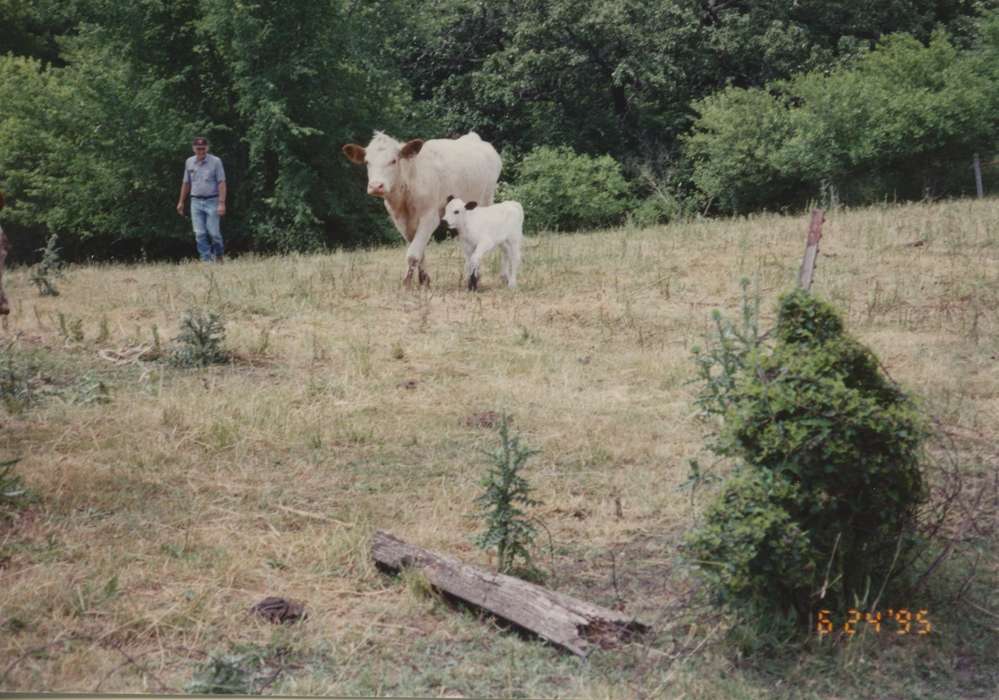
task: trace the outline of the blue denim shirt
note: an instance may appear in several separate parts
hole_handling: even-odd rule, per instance
[[[218,184],[226,180],[224,169],[221,159],[211,154],[206,154],[204,159],[199,162],[196,156],[189,157],[186,162],[183,181],[191,186],[190,195],[196,197],[209,197],[218,195]]]

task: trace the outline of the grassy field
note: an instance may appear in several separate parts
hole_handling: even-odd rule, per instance
[[[428,248],[432,290],[402,290],[403,247],[322,255],[235,259],[223,265],[74,266],[58,281],[60,297],[40,297],[22,268],[4,278],[13,309],[0,336],[8,375],[30,385],[35,401],[19,410],[0,409],[0,461],[10,458],[37,499],[0,520],[0,691],[179,692],[227,677],[248,692],[349,695],[761,698],[788,697],[995,697],[999,689],[999,566],[996,545],[999,408],[999,199],[834,211],[828,215],[814,290],[841,309],[850,331],[875,350],[890,373],[940,419],[950,454],[963,465],[967,498],[981,495],[976,530],[953,535],[981,556],[945,562],[926,600],[897,603],[929,609],[936,628],[930,636],[859,635],[852,640],[809,644],[802,654],[754,651],[752,639],[733,640],[729,618],[712,609],[678,556],[678,546],[709,494],[684,490],[691,457],[713,462],[703,449],[708,427],[695,415],[692,350],[711,329],[711,309],[737,314],[742,276],[757,282],[769,324],[777,295],[793,286],[803,250],[807,216],[772,216],[530,239],[518,289],[501,288],[495,256],[487,263],[480,294],[461,290],[461,253],[453,240]],[[546,529],[537,558],[551,586],[604,605],[619,605],[655,628],[649,636],[582,661],[429,596],[415,577],[387,577],[372,566],[368,543],[375,528],[488,567],[490,558],[471,544],[481,524],[470,517],[497,433],[483,417],[508,412],[523,442],[541,451],[527,470]],[[224,314],[232,363],[189,371],[137,358],[143,346],[168,345],[186,308],[209,308]],[[302,600],[309,615],[305,624],[274,626],[247,612],[268,594]]]

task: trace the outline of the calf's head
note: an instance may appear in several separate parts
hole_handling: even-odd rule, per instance
[[[450,195],[445,205],[445,212],[443,220],[450,229],[459,229],[459,225],[462,221],[466,212],[476,208],[477,202],[472,201],[467,203],[459,198]]]
[[[367,147],[351,144],[343,145],[342,152],[352,163],[367,165],[368,179],[367,194],[382,198],[390,195],[399,182],[401,162],[414,157],[419,153],[425,142],[421,139],[414,139],[403,144],[381,132],[376,132],[374,137]]]

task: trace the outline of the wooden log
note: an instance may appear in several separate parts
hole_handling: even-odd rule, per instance
[[[9,248],[8,241],[3,231],[2,227],[0,227],[0,315],[9,315],[9,303],[4,291],[2,281],[5,263]],[[0,191],[0,210],[4,205],[3,193]]]
[[[562,594],[511,576],[495,573],[464,563],[457,559],[409,544],[383,531],[376,531],[372,539],[372,553],[377,564],[390,570],[413,568],[422,573],[433,587],[467,604],[471,604],[584,658],[596,648],[611,648],[634,634],[648,631],[648,627],[625,614]]]
[[[824,221],[824,213],[822,209],[813,209],[807,239],[805,252],[799,274],[799,286],[807,291],[810,290],[813,279],[815,267],[819,250],[819,244],[822,234],[822,225]]]

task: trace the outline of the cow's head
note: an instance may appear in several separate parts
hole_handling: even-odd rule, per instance
[[[472,201],[467,203],[460,199],[452,195],[448,197],[445,207],[445,214],[443,220],[450,229],[458,230],[463,217],[466,212],[476,208],[477,202]]]
[[[367,147],[362,147],[356,144],[348,144],[342,147],[342,151],[349,160],[357,164],[366,164],[368,173],[368,194],[378,197],[385,197],[391,194],[399,179],[401,162],[418,155],[424,144],[423,139],[414,139],[403,144],[381,132],[376,132],[374,137]]]

